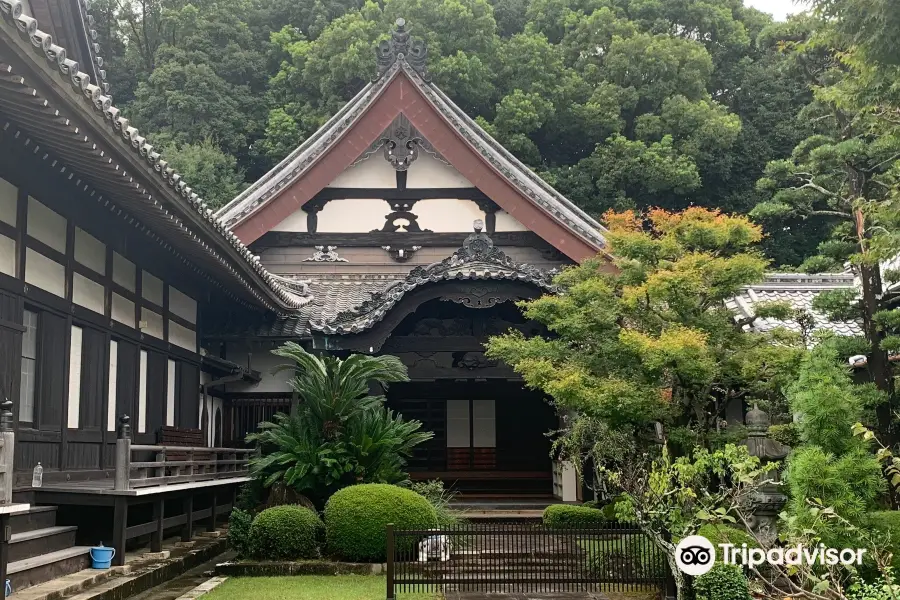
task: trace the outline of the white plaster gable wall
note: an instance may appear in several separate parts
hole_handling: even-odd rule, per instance
[[[525,231],[529,230],[525,226],[504,210],[501,210],[496,213],[496,232]]]
[[[466,188],[475,187],[466,178],[453,167],[420,150],[418,157],[410,166],[407,173],[407,188]],[[382,160],[382,162],[392,169],[386,161]]]
[[[326,187],[349,188],[396,188],[396,172],[386,160],[378,153],[368,159],[346,169]]]
[[[301,209],[298,209],[278,224],[272,228],[272,231],[296,232],[303,233],[307,232],[307,213]]]
[[[471,183],[453,167],[442,162],[433,156],[420,150],[417,158],[410,166],[407,172],[407,188],[461,188],[474,187]],[[387,160],[383,159],[383,153],[381,149],[373,155],[359,163],[344,170],[328,187],[347,188],[396,188],[396,171]]]
[[[381,229],[385,222],[385,216],[391,212],[390,206],[387,201],[375,199],[343,199],[327,202],[322,210],[318,214],[317,233],[368,233],[374,229]]]
[[[417,201],[413,206],[412,212],[418,216],[417,222],[423,230],[427,229],[436,232],[460,232],[471,231],[475,220],[485,218],[485,214],[474,201],[455,199],[426,199]]]

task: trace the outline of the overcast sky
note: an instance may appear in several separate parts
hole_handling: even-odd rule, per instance
[[[788,13],[795,14],[802,11],[805,3],[801,0],[798,3],[793,0],[744,0],[745,4],[752,6],[762,11],[772,14],[775,18],[780,20],[785,18]]]

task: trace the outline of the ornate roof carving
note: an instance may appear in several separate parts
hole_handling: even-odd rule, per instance
[[[51,35],[41,30],[36,19],[24,14],[23,0],[0,0],[0,15],[4,22],[14,25],[20,36],[29,42],[34,53],[48,62],[94,110],[113,131],[124,139],[132,153],[148,165],[148,170],[156,175],[172,192],[172,198],[183,203],[187,209],[195,212],[210,226],[214,239],[194,231],[156,199],[120,165],[114,163],[112,158],[105,159],[105,168],[133,183],[134,192],[139,201],[150,202],[156,210],[219,262],[253,296],[265,306],[274,310],[300,307],[309,300],[281,286],[277,278],[266,270],[260,262],[214,212],[170,166],[164,158],[121,113],[106,93],[107,88],[92,83],[90,75],[82,70],[78,62],[68,58],[66,49],[54,43]],[[218,250],[224,246],[233,248],[244,262],[247,269],[260,278],[260,283],[252,282],[237,270]],[[78,132],[78,128],[66,119],[61,122],[67,133]],[[24,78],[20,77],[17,84],[26,86]]]
[[[386,128],[381,138],[372,143],[366,151],[349,166],[355,166],[371,157],[384,147],[385,154],[389,145],[392,149],[398,146],[407,147],[411,144],[416,145],[409,150],[415,150],[415,154],[409,158],[406,168],[417,156],[419,150],[423,151],[449,167],[453,165],[439,153],[428,140],[424,138],[406,116],[401,113],[394,120],[390,126]],[[390,162],[390,156],[384,156]]]
[[[557,270],[545,270],[523,263],[518,263],[503,252],[483,230],[483,223],[479,218],[474,225],[475,231],[466,238],[461,248],[445,259],[427,266],[417,266],[403,279],[376,293],[356,307],[342,312],[327,321],[310,320],[310,328],[328,334],[351,334],[367,330],[380,321],[408,292],[430,283],[455,280],[508,280],[528,283],[549,292],[556,292],[558,288],[552,283]]]
[[[395,28],[391,33],[391,39],[380,42],[376,50],[377,66],[377,77],[381,77],[396,61],[404,59],[425,81],[431,81],[427,71],[427,48],[425,42],[420,39],[412,39],[406,28],[405,18],[397,18]]]

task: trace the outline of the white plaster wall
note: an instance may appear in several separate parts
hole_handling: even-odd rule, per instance
[[[317,233],[367,233],[375,229],[381,229],[385,222],[385,216],[391,212],[390,206],[387,201],[372,199],[342,199],[328,202],[318,214],[318,220]]]
[[[100,274],[105,274],[106,268],[106,248],[104,244],[86,232],[76,226],[75,230],[74,251],[74,256],[76,261],[81,264]]]
[[[114,251],[113,256],[113,281],[130,291],[134,292],[136,288],[136,268],[134,264]]]
[[[141,310],[141,320],[144,321],[144,326],[141,330],[143,334],[146,334],[161,340],[164,340],[164,334],[163,317],[161,315],[144,307]]]
[[[15,226],[17,221],[17,200],[18,188],[14,186],[4,179],[0,178],[0,220],[10,225]]]
[[[307,232],[307,213],[301,209],[298,209],[277,225],[272,228],[273,231],[300,232]]]
[[[498,232],[523,231],[527,231],[528,229],[511,215],[503,210],[501,210],[496,213],[496,226],[495,230]]]
[[[75,429],[79,428],[80,412],[81,390],[82,352],[83,329],[73,325],[71,329],[69,360],[68,414],[67,415],[67,427],[71,429]]]
[[[135,327],[134,317],[135,313],[134,303],[127,299],[117,294],[113,293],[112,298],[111,315],[112,319],[133,328]]]
[[[262,379],[258,385],[245,383],[229,384],[228,391],[245,392],[275,392],[291,394],[291,389],[287,382],[293,377],[291,371],[283,371],[277,374],[271,373],[275,368],[289,362],[287,359],[271,354],[269,350],[253,350],[250,362],[252,370],[260,371]],[[246,350],[232,352],[229,348],[229,359],[242,365],[246,364]]]
[[[66,232],[67,224],[65,218],[30,196],[28,200],[27,225],[27,234],[61,253],[66,253]]]
[[[65,266],[58,263],[29,248],[26,249],[25,282],[30,284],[60,297],[65,297]]]
[[[101,315],[105,313],[105,290],[103,286],[77,273],[73,273],[73,288],[72,301],[76,304],[89,309]]]
[[[167,380],[166,403],[166,426],[175,426],[175,402],[176,392],[175,387],[176,381],[176,365],[175,361],[171,359],[167,359]]]
[[[437,188],[441,187],[454,188],[460,188],[475,187],[468,180],[453,167],[420,150],[418,157],[410,166],[407,173],[407,188]],[[383,163],[393,170],[387,162],[382,159]]]
[[[362,188],[396,188],[396,172],[379,151],[374,155],[358,164],[350,167],[345,170],[326,187]]]
[[[195,332],[171,320],[169,322],[169,342],[192,352],[197,352],[197,337]]]
[[[6,236],[0,235],[0,273],[16,277],[16,243],[14,239]]]
[[[169,310],[176,315],[190,322],[195,324],[197,317],[197,302],[185,294],[170,285],[169,290]]]
[[[143,298],[160,306],[164,305],[163,292],[164,287],[162,281],[146,271],[142,271],[141,290]]]
[[[472,232],[475,219],[485,219],[485,214],[474,201],[457,199],[427,199],[417,201],[413,207],[412,212],[418,216],[417,222],[423,230],[428,229],[434,232]]]
[[[118,345],[116,340],[110,340],[109,366],[108,377],[108,399],[107,422],[107,431],[115,431],[116,427],[117,386]]]
[[[138,413],[137,430],[140,434],[146,432],[147,400],[147,374],[148,354],[146,350],[141,350],[139,361],[139,386]]]

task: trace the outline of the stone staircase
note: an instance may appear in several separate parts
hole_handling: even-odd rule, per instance
[[[19,590],[87,568],[91,563],[89,555],[90,547],[75,545],[77,526],[60,526],[56,524],[56,506],[33,506],[27,511],[12,514],[10,519],[11,537],[9,548],[9,560],[7,571],[14,593]]]

